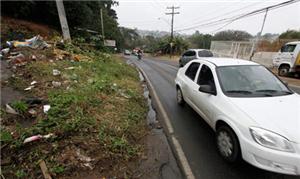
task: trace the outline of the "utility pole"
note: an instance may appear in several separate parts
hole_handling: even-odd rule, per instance
[[[255,41],[254,43],[253,41],[253,45],[251,50],[252,52],[250,57],[250,61],[252,61],[252,59],[254,55],[254,54],[256,51],[258,43],[262,34],[266,19],[268,11],[268,8],[267,8],[265,13],[263,21],[260,32],[259,33],[258,35],[257,33],[257,37]]]
[[[66,41],[71,41],[71,38],[68,25],[66,16],[64,7],[63,2],[62,0],[56,0],[56,4],[58,12],[59,17],[62,30],[63,35],[63,39]]]
[[[105,39],[104,32],[104,27],[103,18],[103,14],[102,7],[100,10],[100,14],[101,18],[100,16],[101,20],[101,29],[103,41],[103,43]]]
[[[171,32],[170,47],[170,56],[171,58],[173,51],[172,53],[173,49],[173,38],[174,34],[173,30],[174,20],[174,16],[175,14],[179,14],[179,12],[175,12],[175,9],[179,9],[179,7],[175,7],[173,6],[171,7],[167,7],[167,9],[171,9],[173,11],[169,13],[165,13],[166,15],[170,15],[172,16],[171,21]]]

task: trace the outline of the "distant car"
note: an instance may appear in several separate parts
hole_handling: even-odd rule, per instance
[[[126,55],[130,55],[132,53],[128,50],[124,50],[124,54]]]
[[[216,144],[219,154],[227,161],[233,163],[242,159],[255,166],[266,170],[285,174],[300,175],[300,96],[292,91],[277,77],[265,67],[250,61],[226,58],[203,58],[196,60],[192,60],[183,67],[179,69],[175,80],[177,93],[177,102],[180,106],[186,103],[194,109],[212,128],[216,133]]]
[[[204,49],[190,49],[186,51],[185,51],[181,57],[180,56],[179,63],[179,67],[182,67],[190,61],[196,59],[200,58],[201,57],[212,57],[214,56],[212,52],[210,50]]]

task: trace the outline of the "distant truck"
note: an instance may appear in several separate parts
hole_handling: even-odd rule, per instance
[[[295,42],[291,42],[287,43],[281,47],[280,51],[277,53],[273,59],[273,65],[278,68],[278,75],[281,76],[287,76],[287,75],[292,73],[300,75],[300,41],[293,41]]]

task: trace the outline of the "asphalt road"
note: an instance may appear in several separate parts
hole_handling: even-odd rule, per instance
[[[204,121],[201,117],[188,106],[181,107],[176,104],[176,93],[174,80],[178,69],[176,63],[168,61],[157,60],[146,58],[139,61],[133,56],[127,56],[127,58],[134,62],[140,68],[146,73],[154,88],[159,98],[171,121],[171,123],[174,129],[174,134],[181,145],[192,171],[196,178],[207,179],[295,179],[300,177],[283,175],[269,172],[259,169],[250,165],[243,161],[240,165],[232,165],[227,163],[218,155],[214,141],[214,132]],[[299,93],[300,89],[296,89]]]

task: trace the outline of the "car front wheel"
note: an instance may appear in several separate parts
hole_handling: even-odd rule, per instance
[[[185,102],[183,97],[181,89],[178,87],[177,90],[177,103],[182,106],[183,106]]]
[[[281,66],[278,70],[278,75],[280,76],[284,76],[282,77],[288,76],[288,75],[290,68],[288,65],[285,65]]]
[[[237,138],[237,137],[231,128],[225,125],[218,128],[216,134],[216,141],[219,154],[227,161],[231,163],[236,163],[240,161],[241,157],[241,153],[238,139]]]

